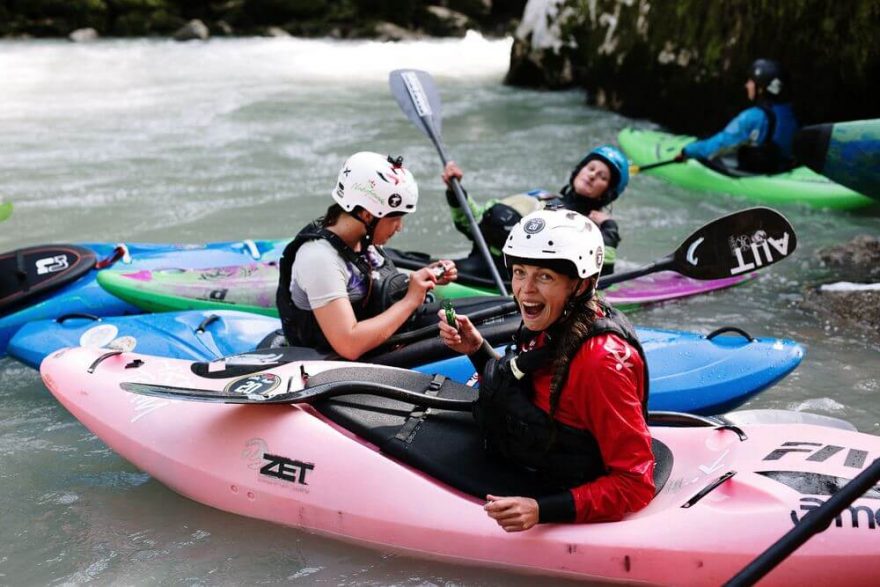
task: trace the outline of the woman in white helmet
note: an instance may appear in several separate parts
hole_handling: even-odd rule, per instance
[[[380,247],[403,227],[403,216],[415,212],[418,198],[418,187],[412,175],[402,164],[402,158],[394,159],[370,152],[360,152],[351,156],[343,166],[331,194],[335,202],[324,216],[306,226],[286,248],[280,261],[280,277],[276,300],[288,344],[315,348],[325,352],[334,352],[344,358],[353,360],[382,344],[409,319],[425,300],[426,293],[437,284],[446,284],[457,277],[454,262],[443,260],[407,275],[399,273]]]
[[[652,442],[646,422],[648,376],[644,354],[628,320],[596,297],[596,288],[604,257],[604,245],[600,231],[589,219],[571,210],[540,210],[524,217],[512,230],[502,250],[522,317],[521,331],[504,356],[499,358],[466,316],[456,316],[456,328],[440,318],[440,338],[451,348],[468,355],[481,376],[479,398],[473,413],[484,435],[488,449],[521,467],[523,475],[530,475],[542,488],[531,496],[488,496],[484,509],[506,531],[524,531],[538,523],[611,521],[644,507],[654,495]]]

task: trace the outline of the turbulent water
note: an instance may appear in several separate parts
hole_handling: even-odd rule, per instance
[[[404,154],[421,185],[420,209],[394,241],[397,246],[446,254],[464,253],[469,247],[450,225],[439,177],[440,163],[432,144],[402,115],[387,88],[388,71],[413,66],[432,72],[443,98],[443,141],[466,172],[464,184],[476,198],[500,197],[535,187],[559,189],[586,148],[613,140],[625,125],[651,125],[585,107],[581,92],[546,93],[502,87],[510,43],[470,37],[463,40],[390,44],[282,39],[229,40],[187,44],[158,41],[106,41],[85,45],[33,41],[0,43],[0,196],[15,203],[15,214],[0,226],[0,251],[44,242],[119,241],[195,242],[288,236],[327,207],[338,168],[346,156],[361,149]],[[116,456],[53,400],[35,372],[5,358],[0,365],[0,584],[247,584],[274,583],[344,585],[527,585],[534,581],[498,572],[426,562],[350,546],[279,526],[216,511],[180,497]],[[757,336],[791,337],[806,346],[806,360],[792,375],[748,405],[805,410],[846,418],[864,432],[880,433],[880,366],[877,336],[853,325],[833,324],[797,305],[805,288],[837,278],[814,257],[817,249],[878,231],[878,213],[835,213],[792,206],[781,208],[795,227],[801,244],[794,257],[765,271],[752,283],[704,297],[645,310],[634,316],[638,324],[707,332],[719,326],[736,325]],[[637,266],[672,250],[692,230],[715,217],[750,205],[743,200],[684,191],[647,176],[638,176],[614,210],[622,225],[621,266]]]

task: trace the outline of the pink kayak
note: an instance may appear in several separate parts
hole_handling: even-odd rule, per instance
[[[483,513],[481,497],[487,486],[511,490],[527,476],[486,460],[468,413],[426,409],[375,396],[370,386],[424,391],[425,377],[435,396],[465,399],[471,389],[396,368],[306,360],[263,372],[258,365],[199,364],[130,353],[103,355],[100,349],[78,348],[58,351],[41,364],[44,383],[68,410],[117,453],[182,495],[216,508],[412,556],[564,577],[674,585],[718,585],[729,578],[880,455],[880,437],[809,424],[744,425],[737,427],[653,427],[659,493],[647,508],[616,523],[542,525],[524,533],[507,534]],[[806,543],[765,578],[766,585],[874,584],[880,572],[880,540],[876,536],[880,493],[872,491],[852,505],[830,527]],[[140,395],[123,390],[123,386],[213,398],[244,395],[252,401],[322,390],[356,388],[360,393],[341,400],[323,399],[310,404],[235,405]]]
[[[702,294],[738,285],[754,277],[754,274],[745,274],[714,280],[696,280],[672,271],[664,271],[653,274],[642,276],[636,279],[615,286],[603,292],[606,299],[616,307],[623,308],[638,306]]]

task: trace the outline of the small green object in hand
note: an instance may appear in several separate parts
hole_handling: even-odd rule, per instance
[[[447,299],[442,302],[442,307],[444,310],[447,323],[454,328],[458,328],[456,317],[456,313],[451,301]]]

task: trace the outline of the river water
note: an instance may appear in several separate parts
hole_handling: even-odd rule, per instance
[[[432,72],[443,99],[443,136],[450,153],[465,168],[465,185],[476,198],[498,197],[536,187],[558,190],[585,149],[613,140],[622,127],[652,125],[585,107],[582,92],[545,93],[501,86],[511,42],[470,36],[465,39],[393,44],[286,39],[242,39],[183,44],[161,41],[108,41],[79,45],[50,41],[0,42],[0,195],[16,204],[13,217],[0,226],[0,251],[46,242],[117,241],[191,242],[287,237],[326,208],[339,165],[358,149],[403,154],[420,183],[419,211],[393,243],[400,247],[446,254],[464,253],[469,247],[450,225],[439,174],[440,162],[432,145],[403,115],[387,90],[388,71],[413,66]],[[534,580],[500,572],[427,562],[365,549],[217,511],[178,496],[115,455],[56,403],[34,372],[5,357],[0,366],[0,585],[134,584],[231,585],[274,583],[341,585],[530,585]],[[707,332],[724,324],[742,327],[754,335],[792,338],[806,346],[806,359],[793,374],[747,406],[798,409],[846,418],[864,432],[880,433],[880,365],[876,333],[832,324],[797,305],[805,288],[836,277],[816,259],[815,250],[864,234],[878,234],[878,211],[855,214],[818,211],[795,205],[782,208],[801,240],[798,252],[748,284],[701,298],[647,309],[633,316],[637,324]],[[614,210],[623,231],[620,267],[638,266],[672,250],[692,230],[715,217],[746,207],[747,201],[686,191],[639,175]]]

